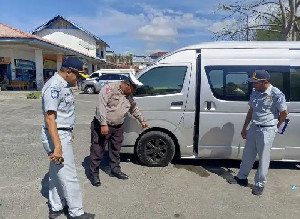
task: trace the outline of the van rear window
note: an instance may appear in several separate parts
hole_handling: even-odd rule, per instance
[[[300,99],[300,94],[292,91],[290,85],[294,87],[294,89],[300,91],[300,67],[297,71],[292,69],[290,66],[206,66],[205,70],[210,86],[212,92],[215,97],[222,100],[241,101],[248,101],[250,97],[252,90],[252,84],[247,82],[247,79],[252,76],[252,73],[256,70],[267,70],[270,74],[271,78],[270,81],[272,85],[280,89],[286,96],[287,101],[291,100],[295,101]],[[291,74],[296,82],[291,83],[290,72],[294,72]]]

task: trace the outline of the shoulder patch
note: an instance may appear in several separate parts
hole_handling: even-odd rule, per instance
[[[109,87],[107,87],[106,90],[106,94],[112,93],[113,92],[113,88]]]
[[[51,88],[51,98],[54,99],[58,99],[59,97],[60,90],[59,90],[55,88]]]

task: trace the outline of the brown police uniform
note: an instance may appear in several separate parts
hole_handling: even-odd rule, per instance
[[[91,175],[95,176],[99,176],[99,168],[105,149],[106,144],[109,143],[109,152],[110,164],[111,172],[117,173],[120,172],[120,151],[123,140],[123,125],[126,113],[129,112],[141,123],[143,120],[142,116],[134,101],[132,96],[128,96],[124,95],[120,87],[121,82],[113,82],[105,85],[101,90],[99,96],[99,105],[97,106],[95,116],[91,124],[91,137],[90,160],[91,158],[90,167],[90,171]],[[109,133],[105,136],[101,135],[101,125],[109,125]]]

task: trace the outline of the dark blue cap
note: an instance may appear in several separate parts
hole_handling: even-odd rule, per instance
[[[84,71],[84,67],[83,69],[84,63],[76,57],[66,57],[62,64],[62,68],[63,67],[67,68],[71,70],[75,73],[79,73]]]
[[[264,70],[257,70],[254,72],[253,73],[252,77],[247,80],[250,82],[266,81],[269,81],[270,77],[270,73],[269,75],[268,71]]]

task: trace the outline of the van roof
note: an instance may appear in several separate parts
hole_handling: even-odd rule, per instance
[[[133,69],[102,69],[98,70],[92,73],[112,73],[117,74],[128,73],[132,72],[130,73],[135,73],[135,70]]]
[[[233,49],[237,49],[244,48],[242,49],[251,48],[249,49],[256,48],[267,48],[271,49],[274,48],[300,49],[300,41],[218,41],[214,42],[206,42],[189,46],[182,48],[176,51],[191,49],[219,49],[217,48],[223,49],[228,48]]]

